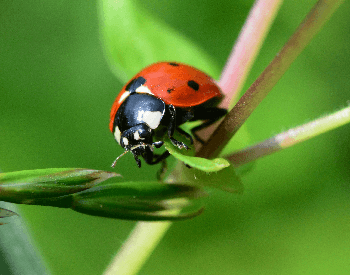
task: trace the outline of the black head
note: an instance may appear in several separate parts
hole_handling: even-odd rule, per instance
[[[157,131],[159,126],[163,123],[163,118],[165,114],[166,106],[164,102],[150,94],[138,93],[133,93],[128,96],[118,110],[114,122],[114,135],[117,141],[125,150],[125,153],[129,151],[133,154],[138,166],[140,167],[141,163],[138,157],[141,156],[145,159],[147,163],[152,162],[153,156],[153,144],[154,146],[153,138],[155,131]],[[114,166],[115,162],[111,165]]]
[[[131,152],[136,160],[138,167],[141,167],[141,163],[138,157],[141,156],[148,160],[153,158],[153,150],[152,143],[153,133],[152,129],[145,124],[139,124],[130,128],[122,133],[119,140],[116,138],[118,142],[126,151],[116,159],[112,165],[114,167],[118,159],[126,153]]]
[[[153,159],[153,152],[152,141],[153,133],[152,129],[145,124],[139,124],[130,128],[122,133],[120,140],[120,145],[124,148],[126,152],[129,151],[133,154],[138,166],[141,167],[141,163],[138,157],[141,156],[147,159]]]
[[[130,151],[134,149],[135,147],[139,147],[141,145],[148,145],[152,144],[152,139],[153,133],[152,129],[145,124],[137,124],[139,125],[134,126],[123,132],[120,138],[120,145],[126,150]]]

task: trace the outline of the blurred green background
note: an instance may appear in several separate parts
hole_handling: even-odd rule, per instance
[[[254,170],[243,178],[245,193],[239,196],[211,190],[206,211],[199,217],[189,221],[175,223],[139,274],[350,274],[350,241],[349,196],[350,166],[349,125],[336,130],[292,148],[258,161]],[[105,58],[99,31],[98,6],[95,1],[0,1],[0,168],[3,172],[53,167],[81,167],[109,170],[111,162],[122,152],[108,130],[109,112],[114,99],[124,83],[113,75]],[[340,8],[246,123],[253,143],[348,105],[350,97],[350,56],[349,1]],[[21,206],[21,219],[25,220],[52,274],[101,274],[113,255],[123,243],[135,223],[88,216],[68,210],[31,206]],[[253,2],[225,0],[213,1],[196,0],[192,1],[176,0],[166,1],[146,0],[137,2],[140,8],[137,19],[142,21],[142,10],[147,10],[152,17],[173,29],[204,52],[216,67],[208,69],[218,76]],[[276,54],[316,1],[286,1],[280,11],[263,47],[246,85],[246,89]],[[153,180],[158,167],[137,168],[131,156],[125,156],[118,164],[116,171],[122,174],[126,180]],[[120,15],[115,24],[133,19]],[[135,64],[135,72],[142,68]],[[134,55],[132,46],[129,55]]]

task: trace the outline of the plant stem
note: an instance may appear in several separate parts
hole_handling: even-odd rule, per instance
[[[149,257],[159,242],[165,234],[170,226],[171,226],[172,222],[138,222],[136,226],[129,236],[129,237],[103,275],[115,275],[113,274],[124,275],[137,274],[145,262]]]
[[[221,102],[220,107],[228,109],[230,104],[235,102],[245,82],[249,72],[254,62],[269,31],[273,21],[283,1],[281,0],[257,0],[251,10],[236,42],[232,50],[220,77],[218,84],[222,90],[225,96],[224,100]]]
[[[350,107],[347,107],[330,115],[326,116],[279,134],[274,137],[250,147],[234,153],[226,157],[233,165],[238,166],[242,165],[278,151],[292,146],[309,139],[344,125],[350,123]]]
[[[222,150],[233,136],[240,128],[247,119],[272,89],[294,61],[310,42],[328,20],[335,11],[344,0],[320,0],[315,5],[293,35],[274,59],[252,85],[228,114],[206,144],[201,149],[198,154],[199,157],[210,158],[217,157]]]
[[[230,109],[236,101],[245,82],[252,66],[271,27],[273,21],[282,3],[282,0],[257,0],[250,11],[246,21],[230,54],[221,75],[220,79],[217,84],[222,90],[224,97],[218,107],[226,109]],[[196,133],[204,140],[208,140],[212,134],[219,125],[221,120],[220,120],[212,125]],[[202,146],[201,144],[195,143],[196,150],[198,151]]]

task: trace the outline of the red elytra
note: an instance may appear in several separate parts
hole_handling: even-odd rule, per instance
[[[149,89],[154,96],[164,101],[165,104],[175,106],[173,107],[187,108],[199,105],[214,98],[220,98],[223,96],[214,79],[203,72],[191,66],[176,62],[159,62],[146,67],[133,77],[131,81],[139,77],[143,77],[146,81],[144,85]],[[123,102],[121,98],[126,91],[126,88],[130,82],[129,81],[122,89],[112,106],[110,117],[110,122],[109,127],[111,132],[113,132],[113,124],[115,116],[120,106]]]

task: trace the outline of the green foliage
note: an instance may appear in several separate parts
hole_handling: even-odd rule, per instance
[[[177,159],[194,168],[206,172],[216,172],[221,170],[231,165],[228,161],[222,158],[218,158],[210,160],[208,159],[196,157],[193,156],[194,148],[190,148],[187,152],[185,149],[180,149],[173,145],[168,137],[164,137],[164,143],[166,148],[170,153],[173,156]],[[177,140],[181,141],[185,139],[178,138],[179,135],[177,135]]]
[[[0,208],[0,218],[5,218],[17,215],[17,213],[13,212],[13,211],[2,208]],[[0,225],[2,225],[5,223],[0,222]]]
[[[10,217],[16,215],[18,215],[12,211],[1,208],[0,209],[0,218]]]
[[[101,170],[108,170],[111,163],[121,151],[108,130],[108,118],[111,105],[125,81],[144,66],[159,60],[171,59],[188,63],[201,68],[217,78],[251,6],[254,1],[178,1],[162,1],[152,0],[132,2],[134,14],[120,6],[116,22],[124,28],[115,31],[127,34],[116,38],[116,49],[124,59],[116,70],[123,81],[118,82],[110,72],[103,57],[95,1],[78,2],[66,1],[1,1],[1,49],[0,146],[0,170],[7,171],[52,167],[91,167]],[[244,177],[245,189],[244,196],[235,196],[212,189],[207,204],[207,209],[200,217],[185,223],[177,223],[154,253],[140,274],[272,274],[348,274],[350,239],[348,235],[350,205],[348,195],[349,169],[349,127],[345,127],[282,152],[258,161],[253,171]],[[253,144],[289,128],[313,119],[344,106],[349,98],[349,37],[344,27],[349,25],[349,1],[345,3],[248,120],[247,125]],[[20,205],[21,219],[25,220],[52,274],[101,274],[113,254],[125,241],[134,223],[129,221],[93,217],[58,208]],[[285,1],[269,34],[245,87],[250,85],[271,60],[299,23],[315,1]],[[127,43],[140,35],[140,29],[154,20],[162,23],[161,28],[155,29],[160,37],[167,36],[169,27],[190,47],[176,56],[162,56],[165,47],[173,41],[171,36],[154,51],[148,51],[148,44]],[[159,166],[138,168],[130,155],[120,160],[116,172],[121,173],[126,181],[144,182],[153,180]],[[159,43],[152,34],[152,23],[142,33],[154,43]],[[175,51],[182,46],[175,43],[168,52]],[[247,145],[245,140],[236,139],[241,148]],[[131,23],[135,20],[142,21],[136,27]],[[145,7],[150,17],[144,17]],[[128,1],[114,1],[127,5]],[[199,171],[184,167],[185,171]],[[193,44],[198,51],[191,50]],[[138,57],[128,63],[133,56]]]
[[[242,193],[244,189],[243,185],[240,179],[236,174],[235,169],[231,166],[213,173],[209,173],[204,171],[193,169],[183,169],[183,175],[182,173],[181,178],[184,182],[188,182],[196,186],[208,187],[220,189],[220,190],[232,193]]]
[[[203,208],[202,204],[196,200],[207,195],[198,188],[187,185],[175,184],[161,184],[157,182],[126,182],[121,184],[117,183],[100,185],[85,191],[73,195],[73,203],[72,208],[76,211],[91,215],[102,216],[112,218],[135,220],[148,220],[152,221],[159,220],[176,220],[190,218],[202,213]]]
[[[5,173],[0,174],[0,185],[1,191],[0,196],[0,200],[17,203],[32,204],[37,204],[35,199],[58,197],[82,191],[92,187],[92,186],[109,178],[118,176],[118,174],[110,172],[87,169],[65,168],[51,168],[49,169],[45,169],[29,170]]]
[[[58,207],[63,208],[71,208],[76,211],[91,215],[132,220],[174,220],[190,218],[200,214],[204,207],[196,200],[207,195],[198,188],[179,184],[166,185],[155,182],[132,182],[100,183],[110,178],[120,176],[116,173],[94,170],[66,168],[53,169],[30,170],[0,174],[0,200],[15,203]],[[3,209],[0,213],[2,217],[14,215],[8,210]],[[180,213],[184,208],[188,210]]]
[[[208,55],[195,44],[191,42],[173,28],[150,14],[134,1],[128,1],[100,0],[101,28],[101,32],[104,49],[109,63],[115,75],[125,83],[135,74],[144,67],[157,61],[181,61],[195,66],[202,69],[211,75],[217,75],[218,71],[211,59]]]

